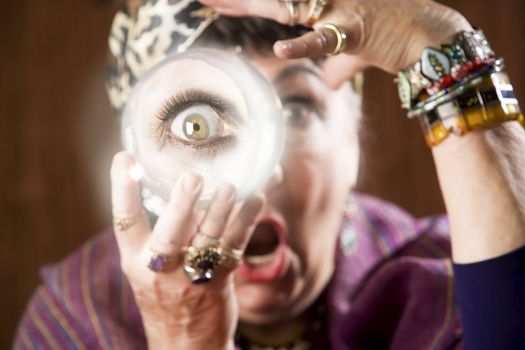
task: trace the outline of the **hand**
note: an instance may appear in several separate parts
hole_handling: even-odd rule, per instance
[[[347,46],[344,52],[329,58],[324,64],[325,81],[333,88],[339,87],[344,81],[349,79],[357,72],[369,66],[375,66],[394,74],[400,70],[408,67],[418,60],[424,48],[428,46],[436,46],[450,41],[456,32],[473,29],[467,20],[458,12],[430,0],[327,0],[328,2],[322,15],[313,26],[314,31],[297,38],[275,43],[274,50],[276,55],[283,58],[317,57],[332,53],[337,46],[337,37],[332,30],[323,28],[323,24],[333,23],[347,34]],[[293,23],[285,2],[278,0],[199,0],[203,4],[214,7],[220,13],[233,16],[259,16],[274,20],[284,24]],[[305,24],[308,10],[308,2],[298,2],[299,16],[298,23]]]
[[[202,180],[198,175],[188,173],[180,177],[174,185],[165,213],[160,217],[152,232],[147,216],[142,209],[138,183],[129,176],[129,170],[134,164],[134,159],[130,154],[123,152],[115,156],[111,170],[113,214],[116,218],[138,218],[129,228],[114,227],[121,258],[121,266],[133,290],[134,296],[141,314],[148,341],[148,347],[154,349],[168,348],[195,349],[209,348],[218,349],[233,348],[233,336],[237,322],[238,314],[231,271],[222,266],[216,267],[213,279],[205,285],[193,285],[183,271],[184,257],[184,247],[197,241],[197,230],[233,249],[244,249],[252,233],[257,217],[263,208],[265,199],[262,195],[252,197],[241,205],[235,206],[235,191],[232,185],[220,185],[206,213],[198,213],[193,209],[202,189]],[[147,267],[152,251],[174,258],[168,269],[155,273]]]

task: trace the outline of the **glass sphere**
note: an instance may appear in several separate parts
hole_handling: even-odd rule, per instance
[[[161,214],[166,204],[175,181],[185,172],[194,172],[203,176],[203,190],[197,205],[201,208],[207,206],[219,183],[231,183],[236,187],[238,200],[243,200],[266,183],[280,159],[284,140],[284,128],[279,100],[269,84],[247,60],[239,55],[215,49],[193,49],[186,52],[173,55],[146,72],[133,89],[122,115],[122,135],[125,148],[135,155],[142,186],[143,204],[147,210],[157,215]]]

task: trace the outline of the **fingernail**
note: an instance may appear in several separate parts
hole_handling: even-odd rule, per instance
[[[138,164],[135,164],[129,168],[129,177],[136,181],[140,181],[144,173],[144,171],[142,167]]]
[[[114,180],[119,181],[124,181],[129,180],[130,176],[129,172],[130,168],[134,165],[134,161],[132,156],[124,152],[121,152],[114,156],[112,167],[111,170],[111,175]]]
[[[202,180],[200,176],[196,174],[192,173],[185,173],[183,181],[183,185],[184,191],[190,194],[197,192],[200,188],[202,184]]]
[[[227,201],[232,201],[235,197],[235,188],[233,185],[229,184],[221,184],[217,190],[217,192],[216,196],[217,200],[226,202]]]
[[[291,51],[292,47],[293,46],[289,43],[288,43],[281,41],[277,41],[275,44],[275,50],[282,55],[285,56],[289,55]]]
[[[253,216],[258,214],[262,208],[265,202],[264,198],[263,196],[259,194],[259,195],[252,196],[247,202],[246,204],[249,215],[253,215]]]

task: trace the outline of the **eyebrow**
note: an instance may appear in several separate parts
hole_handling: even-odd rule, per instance
[[[297,64],[288,67],[281,71],[273,81],[273,84],[276,85],[289,78],[299,74],[308,74],[312,75],[322,81],[324,81],[319,71],[311,67],[306,66],[301,64]]]

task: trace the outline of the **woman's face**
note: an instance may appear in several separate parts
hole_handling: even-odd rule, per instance
[[[329,281],[333,271],[337,239],[344,205],[357,174],[358,156],[357,126],[360,112],[360,100],[347,83],[336,91],[328,89],[322,80],[320,68],[309,59],[283,60],[270,55],[255,55],[250,58],[254,64],[275,88],[281,100],[285,112],[287,125],[285,151],[281,163],[283,174],[282,180],[267,191],[268,204],[256,227],[253,237],[246,251],[247,257],[235,274],[236,289],[242,321],[259,324],[290,318],[299,314],[315,301]]]
[[[284,153],[280,164],[283,171],[283,177],[267,191],[268,204],[258,222],[242,263],[235,273],[236,288],[242,321],[254,323],[271,322],[299,314],[317,298],[328,282],[334,268],[334,252],[345,200],[356,178],[358,161],[357,125],[359,117],[359,99],[352,90],[349,83],[336,91],[329,90],[322,80],[320,67],[311,60],[284,60],[268,55],[250,55],[251,61],[278,94],[284,111],[286,127]],[[198,164],[200,172],[208,175],[214,172],[234,176],[241,171],[232,160],[242,159],[246,143],[239,139],[244,133],[239,131],[247,117],[247,111],[231,106],[242,106],[243,95],[235,83],[211,66],[188,61],[181,64],[169,64],[141,85],[140,90],[145,94],[133,106],[134,112],[132,121],[146,168],[169,184],[187,164]],[[166,100],[168,105],[158,113],[154,113]],[[202,141],[198,136],[205,131]],[[194,125],[203,126],[195,131]],[[188,134],[188,125],[193,126]]]

